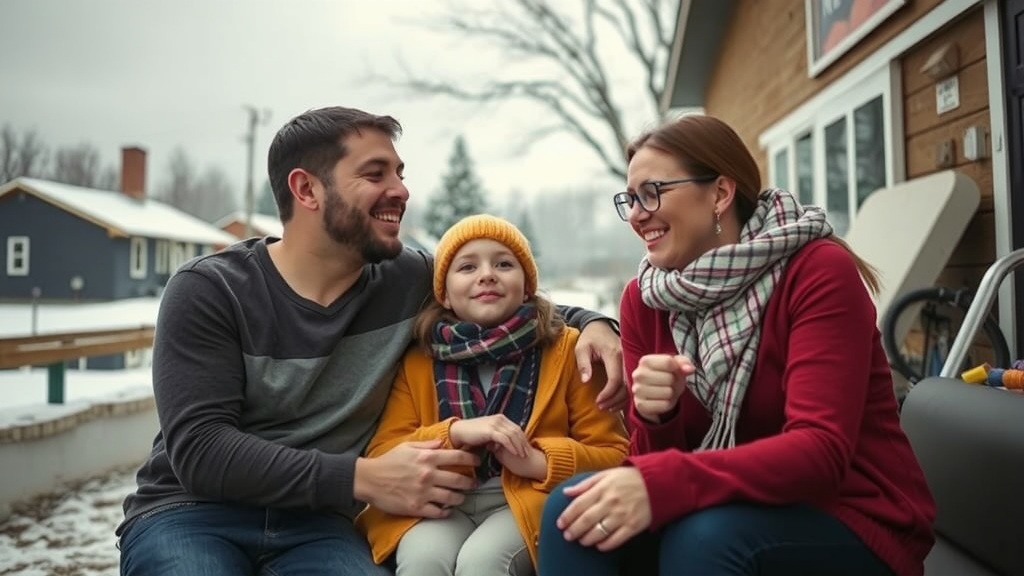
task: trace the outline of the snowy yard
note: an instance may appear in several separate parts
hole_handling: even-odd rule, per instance
[[[15,507],[15,513],[0,525],[0,576],[17,574],[21,576],[116,576],[119,572],[114,530],[123,517],[121,506],[124,497],[133,490],[136,465],[107,475],[74,484],[59,492],[36,498]],[[63,413],[81,410],[90,403],[137,398],[152,394],[150,368],[116,371],[68,370],[66,374],[66,405],[46,405],[47,376],[45,369],[0,371],[0,426],[18,425],[57,418]],[[155,325],[158,298],[142,298],[109,303],[40,305],[36,314],[36,329],[39,334]],[[32,330],[32,310],[30,305],[1,304],[0,309],[0,337],[28,336]]]
[[[121,505],[125,495],[134,489],[134,467],[129,470],[121,470],[102,477],[83,482],[61,493],[38,498],[18,507],[18,511],[5,522],[0,523],[0,576],[16,574],[20,576],[117,576],[119,553],[115,546],[114,530],[123,517]]]
[[[94,303],[40,304],[37,310],[36,327],[39,334],[136,327],[144,324],[155,325],[160,298],[136,298],[109,302]],[[32,306],[28,304],[0,304],[0,337],[30,336],[32,328]]]

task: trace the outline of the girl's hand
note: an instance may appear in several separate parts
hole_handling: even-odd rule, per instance
[[[686,388],[686,379],[696,370],[688,357],[677,355],[653,354],[642,357],[632,375],[632,383],[633,402],[638,414],[648,421],[659,423],[661,416],[675,410],[680,397]]]
[[[635,467],[621,466],[600,472],[563,491],[568,496],[574,499],[555,523],[562,531],[566,540],[576,541],[585,546],[596,546],[597,550],[608,551],[617,548],[650,526],[652,521],[651,505],[642,475]]]
[[[506,450],[501,445],[493,444],[487,447],[495,456],[502,466],[517,476],[540,481],[547,478],[547,460],[543,451],[531,445],[527,457],[518,457]]]
[[[481,447],[493,443],[497,444],[515,456],[522,458],[526,458],[531,447],[522,428],[501,414],[454,421],[449,428],[449,438],[453,446],[460,449]]]

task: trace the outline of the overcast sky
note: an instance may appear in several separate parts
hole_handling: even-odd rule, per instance
[[[397,148],[407,163],[407,182],[417,204],[436,189],[455,135],[464,133],[485,185],[499,206],[504,206],[517,190],[529,194],[570,186],[608,189],[609,196],[619,185],[587,149],[565,136],[551,137],[526,154],[517,154],[517,146],[530,126],[536,126],[537,109],[524,105],[478,108],[439,98],[410,97],[378,84],[362,82],[368,72],[398,75],[401,64],[445,78],[474,77],[505,64],[496,55],[409,24],[439,12],[443,0],[180,0],[173,2],[129,0],[0,0],[0,79],[0,124],[9,123],[20,131],[34,128],[51,147],[87,141],[99,146],[105,164],[118,165],[121,145],[140,145],[149,151],[148,191],[160,184],[171,150],[180,144],[200,166],[221,165],[240,194],[245,178],[245,103],[270,110],[271,119],[259,129],[256,151],[256,191],[264,182],[266,149],[276,129],[295,114],[323,105],[347,105],[397,117],[406,131]],[[640,82],[631,78],[629,62],[623,56],[611,64],[619,81]],[[639,131],[649,121],[641,110],[630,131]]]

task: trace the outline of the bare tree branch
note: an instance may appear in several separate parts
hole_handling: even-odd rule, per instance
[[[5,125],[0,132],[0,184],[5,183],[17,177],[18,170],[17,161],[17,152],[18,138],[13,128],[9,125]]]
[[[645,36],[641,30],[637,15],[627,0],[614,0],[620,14],[619,16],[607,10],[600,10],[601,14],[618,32],[624,42],[630,47],[633,54],[643,64],[648,92],[653,102],[660,102],[664,90],[663,83],[663,59],[658,56],[664,55],[666,59],[671,49],[671,32],[663,30],[659,3],[655,0],[644,1],[650,23],[644,30],[652,34],[653,47],[648,50],[644,45]]]
[[[47,155],[47,150],[35,130],[30,130],[19,136],[12,126],[5,124],[0,131],[0,185],[19,177],[43,177]]]
[[[55,152],[53,167],[49,177],[54,181],[79,186],[94,188],[98,186],[101,170],[99,152],[93,145],[82,143],[74,146],[60,148]]]
[[[604,51],[609,31],[603,24],[608,24],[626,52],[637,60],[646,83],[646,100],[655,115],[661,100],[664,69],[668,59],[673,31],[664,28],[665,0],[580,0],[579,13],[573,18],[556,11],[546,0],[508,0],[486,9],[469,6],[450,6],[446,13],[432,24],[418,25],[492,46],[516,61],[536,61],[550,66],[548,73],[541,72],[531,76],[517,75],[514,65],[497,71],[495,79],[474,83],[458,83],[407,70],[404,78],[396,80],[376,76],[370,81],[383,82],[420,94],[440,95],[468,102],[489,103],[520,99],[539,104],[559,121],[557,125],[592,151],[614,176],[625,177],[624,149],[628,139],[622,112],[616,103],[615,88],[624,91],[629,87],[612,87],[608,67],[597,50],[600,45]],[[552,133],[549,126],[535,135]]]
[[[21,176],[38,177],[43,176],[47,158],[47,148],[34,129],[25,133],[18,148],[18,165]]]
[[[192,215],[209,222],[219,219],[237,208],[230,182],[223,170],[215,166],[207,167],[201,176],[192,160],[180,146],[173,150],[169,161],[165,179],[156,194],[156,198]]]

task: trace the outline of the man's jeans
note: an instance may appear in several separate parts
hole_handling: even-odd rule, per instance
[[[803,505],[774,507],[740,503],[705,509],[686,516],[669,524],[656,534],[645,532],[618,549],[606,553],[565,540],[554,522],[572,500],[563,493],[566,487],[577,483],[592,473],[584,473],[569,479],[552,491],[547,500],[543,516],[539,548],[539,576],[549,576],[577,574],[591,576],[613,576],[619,574],[709,576],[893,576],[892,571],[876,556],[840,521],[812,507]]]
[[[217,576],[224,575],[313,576],[391,576],[391,570],[374,564],[364,537],[345,518],[307,512],[243,507],[212,503],[182,504],[135,520],[121,537],[121,574],[127,576]]]

